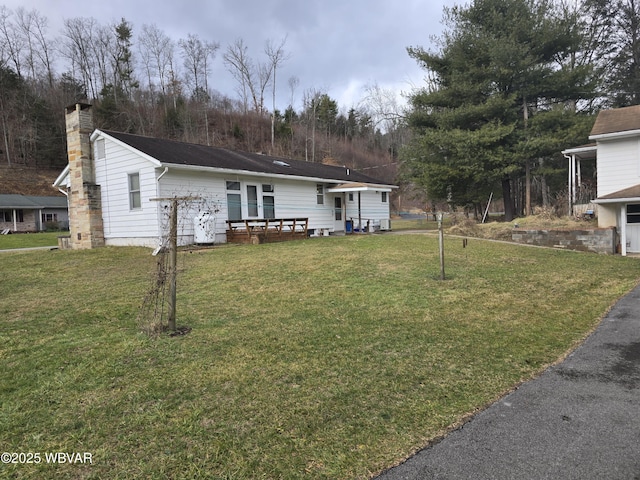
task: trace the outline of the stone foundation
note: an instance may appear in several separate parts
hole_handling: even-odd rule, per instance
[[[615,254],[617,250],[617,236],[615,227],[609,228],[598,228],[579,230],[533,230],[515,229],[512,233],[512,240],[517,243],[573,250],[606,254]]]

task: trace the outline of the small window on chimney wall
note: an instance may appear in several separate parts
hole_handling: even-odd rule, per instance
[[[96,141],[95,145],[96,155],[96,159],[101,159],[105,158],[105,141],[102,137]]]

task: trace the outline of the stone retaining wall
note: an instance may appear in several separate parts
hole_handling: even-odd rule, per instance
[[[517,243],[574,250],[608,254],[616,254],[617,238],[615,226],[610,228],[598,228],[579,230],[534,230],[514,229],[512,233],[512,240]]]

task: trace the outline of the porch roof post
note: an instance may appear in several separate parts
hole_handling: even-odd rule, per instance
[[[626,239],[627,235],[626,228],[626,203],[620,204],[619,213],[620,236],[621,246],[621,256],[627,256],[627,243]]]

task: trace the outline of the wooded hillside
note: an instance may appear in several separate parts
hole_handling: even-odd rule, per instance
[[[65,28],[57,38],[47,33],[47,20],[36,11],[10,10],[0,6],[0,167],[15,169],[12,176],[37,178],[35,172],[60,171],[67,163],[64,118],[64,108],[81,100],[93,104],[95,127],[246,151],[259,151],[282,157],[344,165],[388,182],[395,180],[397,155],[408,134],[396,111],[395,117],[384,116],[386,93],[374,86],[367,106],[345,110],[321,90],[307,89],[302,95],[302,104],[298,109],[291,104],[282,112],[275,108],[276,70],[286,56],[285,44],[269,44],[264,62],[249,58],[242,39],[229,46],[221,57],[238,82],[238,98],[230,98],[216,91],[208,81],[210,63],[219,48],[218,44],[190,35],[186,39],[172,40],[156,27],[145,26],[137,33],[124,18],[118,25],[100,25],[95,19],[73,18],[65,20]],[[6,193],[25,183],[2,175],[0,193]],[[299,81],[293,76],[288,82],[292,98]],[[271,109],[264,99],[273,96]]]

